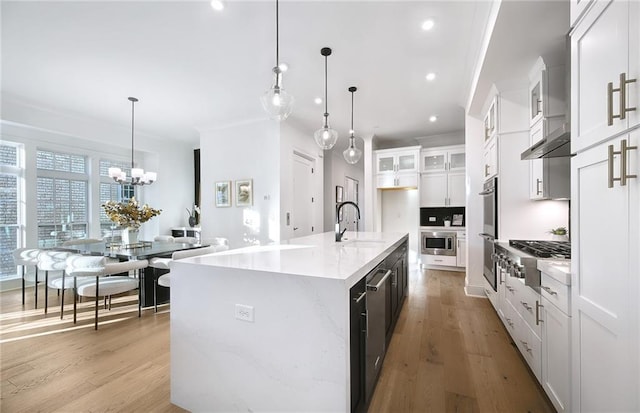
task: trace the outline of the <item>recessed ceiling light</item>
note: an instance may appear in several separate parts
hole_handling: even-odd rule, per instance
[[[314,99],[314,103],[318,105],[322,104],[323,100],[321,99],[323,98],[317,97]]]
[[[426,80],[431,81],[433,81],[434,80],[436,76],[435,73],[431,72],[426,75]]]
[[[431,30],[434,26],[435,24],[433,20],[432,19],[428,19],[423,22],[421,27],[422,27],[423,30],[427,31]]]
[[[278,66],[282,72],[286,72],[288,69],[288,64],[284,62],[280,62],[279,66]]]
[[[429,117],[429,121],[432,122],[436,122],[438,118],[436,117],[438,116],[433,115]]]
[[[212,8],[217,11],[221,11],[223,10],[225,6],[223,1],[221,0],[212,0],[211,3],[210,2]]]

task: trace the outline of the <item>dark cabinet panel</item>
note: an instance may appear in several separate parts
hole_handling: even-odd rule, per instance
[[[365,363],[366,341],[366,279],[364,278],[352,288],[350,294],[350,359],[351,381],[351,412],[364,412],[366,404],[365,389]]]

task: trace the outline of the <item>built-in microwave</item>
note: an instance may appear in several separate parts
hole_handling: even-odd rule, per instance
[[[457,252],[456,249],[456,242],[457,232],[438,231],[423,231],[421,234],[421,254],[432,255],[436,255],[455,256]]]

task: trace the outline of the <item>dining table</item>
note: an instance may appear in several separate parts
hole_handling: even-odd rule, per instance
[[[159,257],[166,258],[171,258],[172,254],[177,251],[206,247],[208,244],[195,244],[175,242],[159,241],[142,241],[133,247],[126,247],[116,244],[103,242],[99,243],[79,244],[69,244],[57,249],[61,249],[85,255],[101,255],[106,257],[115,258],[121,261],[139,260],[150,259]],[[139,271],[140,283],[140,305],[144,308],[154,306],[154,285],[158,278],[170,270],[147,267]],[[168,289],[163,288],[158,291],[156,299],[160,305],[169,302],[170,295]]]

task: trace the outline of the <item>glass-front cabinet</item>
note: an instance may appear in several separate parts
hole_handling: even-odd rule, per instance
[[[420,146],[408,147],[379,150],[375,152],[376,159],[377,187],[382,189],[384,188],[417,187],[418,183],[418,174],[420,167]]]

